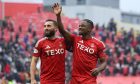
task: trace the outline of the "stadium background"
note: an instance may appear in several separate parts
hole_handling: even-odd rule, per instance
[[[55,15],[53,14],[50,6],[54,3],[59,2],[63,7],[63,13],[62,15],[64,26],[67,30],[77,35],[77,29],[80,18],[81,19],[87,18],[92,20],[95,24],[95,30],[94,28],[95,33],[93,33],[94,36],[100,39],[105,43],[107,47],[106,52],[108,55],[108,64],[106,70],[100,74],[97,80],[99,84],[140,84],[139,76],[140,78],[140,14],[136,13],[129,12],[125,12],[120,9],[120,0],[18,0],[20,1],[14,0],[0,0],[0,84],[5,81],[10,84],[23,83],[30,83],[30,78],[29,69],[31,57],[32,49],[35,44],[37,40],[43,36],[43,24],[46,19],[55,19]],[[70,78],[71,67],[72,53],[67,52],[66,65],[66,82],[68,82]],[[36,78],[39,82],[39,62],[37,66],[38,70],[36,72]],[[59,33],[56,34],[59,35]]]

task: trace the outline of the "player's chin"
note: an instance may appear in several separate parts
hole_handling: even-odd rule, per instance
[[[83,33],[79,33],[79,35],[85,35]]]
[[[79,30],[79,35],[83,35],[84,34],[80,31]]]

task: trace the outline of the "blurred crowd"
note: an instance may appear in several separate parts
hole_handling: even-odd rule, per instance
[[[117,32],[117,25],[112,18],[108,24],[107,28],[103,27],[105,26],[99,27],[101,28],[96,27],[96,32],[99,32],[94,34],[96,35],[95,36],[97,35],[95,34],[99,34],[99,36],[101,39],[106,45],[106,52],[108,56],[108,60],[107,67],[104,74],[106,76],[116,76],[120,75],[127,76],[136,76],[140,75],[140,35],[137,31],[137,35],[133,28],[132,27],[129,31],[125,31],[124,28],[121,28],[120,32],[119,29]]]
[[[3,22],[2,27],[0,27],[0,82],[8,82],[12,84],[17,83],[30,83],[30,73],[29,75],[31,57],[33,48],[35,44],[40,37],[37,33],[38,32],[34,22],[32,22],[28,23],[27,28],[26,26],[27,31],[23,31],[24,28],[22,26],[14,27],[18,24],[15,24],[13,18],[9,18],[4,21]],[[102,40],[106,45],[106,49],[105,51],[108,56],[107,68],[105,70],[101,75],[106,76],[136,76],[140,75],[140,34],[135,34],[135,32],[133,28],[131,30],[127,31],[122,28],[121,31],[117,30],[117,24],[113,21],[115,20],[111,19],[107,26],[99,26],[97,23],[93,31],[93,36],[97,38]],[[72,54],[73,53],[67,52],[67,56],[65,64],[66,64],[66,80],[67,82],[70,78],[72,61]],[[71,32],[77,35],[77,31],[71,31],[71,27],[69,25],[66,29]],[[36,73],[36,78],[39,82],[39,70],[37,70]],[[42,31],[42,35],[41,37],[43,37],[43,28]]]
[[[22,83],[29,83],[30,81],[30,73],[29,75],[30,67],[30,63],[32,51],[33,48],[38,39],[35,31],[32,31],[32,27],[30,23],[27,28],[28,28],[26,34],[23,36],[20,35],[24,32],[22,31],[22,26],[19,26],[18,29],[15,29],[14,27],[15,25],[12,19],[10,18],[7,19],[7,20],[3,22],[3,25],[0,30],[0,79],[3,80],[7,80],[7,82],[11,82]],[[39,76],[36,76],[36,78],[39,82]],[[36,71],[37,75],[39,74],[39,71]],[[32,39],[29,38],[32,36]],[[10,84],[8,83],[3,83],[6,84]],[[16,83],[11,83],[14,84]]]

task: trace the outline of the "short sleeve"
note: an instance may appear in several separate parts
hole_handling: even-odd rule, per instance
[[[105,52],[105,44],[102,42],[100,42],[98,46],[98,56],[99,58],[103,58],[107,59],[107,56]]]
[[[33,50],[33,55],[31,56],[40,57],[41,55],[41,43],[42,42],[38,41],[35,46]]]

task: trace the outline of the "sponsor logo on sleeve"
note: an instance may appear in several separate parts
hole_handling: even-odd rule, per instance
[[[33,53],[38,53],[38,50],[34,48]]]

